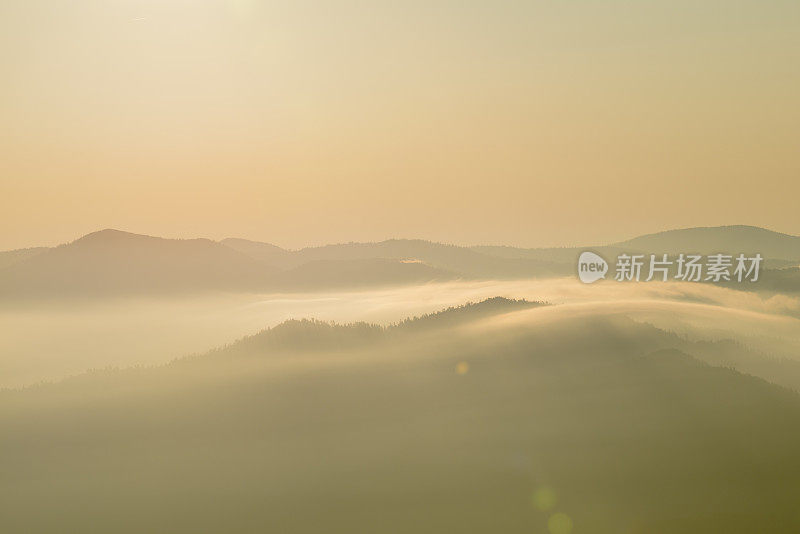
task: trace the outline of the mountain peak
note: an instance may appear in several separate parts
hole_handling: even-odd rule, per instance
[[[654,253],[712,253],[725,252],[730,254],[739,253],[761,253],[765,258],[800,259],[800,237],[778,232],[761,227],[745,225],[730,225],[711,227],[696,227],[670,230],[639,236],[610,246],[629,248]]]
[[[74,244],[81,243],[101,243],[118,242],[123,240],[144,239],[160,239],[160,238],[127,232],[115,229],[107,228],[87,234],[73,241]]]
[[[631,239],[613,244],[616,245],[623,244],[638,240],[662,236],[673,236],[678,235],[689,236],[712,235],[733,235],[742,237],[746,236],[781,237],[795,238],[792,235],[775,231],[761,227],[749,225],[723,225],[719,226],[712,226],[681,228],[666,230],[638,236]]]

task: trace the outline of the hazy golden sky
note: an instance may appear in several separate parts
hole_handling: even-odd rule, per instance
[[[610,241],[671,227],[744,223],[800,234],[800,3],[796,0],[641,0],[288,2],[143,0],[66,1],[8,0],[0,3],[0,249],[63,242],[104,227],[174,237],[249,237],[291,247],[329,242],[412,236],[457,243],[504,243],[530,246]]]

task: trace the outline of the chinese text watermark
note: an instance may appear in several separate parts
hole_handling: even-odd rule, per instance
[[[721,253],[706,256],[682,253],[676,256],[665,254],[620,254],[616,259],[614,280],[619,282],[638,281],[663,281],[674,280],[692,282],[706,282],[717,283],[734,281],[739,282],[756,282],[759,278],[760,269],[763,258],[760,254],[749,256],[744,254],[730,255]],[[609,269],[608,263],[598,254],[586,251],[581,254],[578,261],[578,276],[583,283],[591,283],[605,277]]]

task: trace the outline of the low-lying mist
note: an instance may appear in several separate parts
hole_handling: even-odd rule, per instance
[[[773,328],[788,338],[797,319],[756,311],[727,308],[706,298],[681,300],[641,290],[617,301],[580,299],[580,291],[556,293],[562,281],[553,280],[549,297],[553,304],[495,298],[384,327],[367,323],[336,324],[306,320],[288,321],[209,352],[158,366],[88,373],[54,384],[0,392],[0,445],[4,462],[0,484],[0,517],[9,532],[217,533],[282,532],[480,533],[675,532],[796,532],[800,525],[797,513],[800,425],[800,363],[763,355],[735,342],[702,342],[646,323],[679,315],[692,324],[699,317],[729,330]],[[389,314],[392,303],[411,307],[422,288],[350,296],[348,312],[396,320]],[[428,287],[425,293],[443,300],[457,295],[477,301],[479,293],[499,286]],[[264,299],[235,305],[257,314],[276,309],[281,301]],[[332,313],[324,304],[332,295],[299,301],[310,310]],[[515,290],[546,292],[543,285]]]
[[[535,312],[545,318],[551,314],[623,314],[674,331],[706,339],[734,338],[781,357],[795,357],[798,349],[800,302],[796,297],[751,293],[702,284],[670,283],[599,283],[587,286],[571,278],[520,281],[446,282],[358,291],[273,294],[209,294],[193,297],[96,299],[5,303],[0,309],[0,328],[5,333],[0,339],[0,387],[17,387],[41,381],[55,380],[93,368],[159,364],[193,353],[203,352],[292,318],[312,318],[343,323],[357,321],[387,324],[447,307],[496,296],[547,301],[557,306]]]

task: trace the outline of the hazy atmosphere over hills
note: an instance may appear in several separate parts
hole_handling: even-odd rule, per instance
[[[0,4],[0,470],[0,534],[797,534],[800,530],[800,150],[800,2],[793,0],[504,1],[184,0],[3,0]]]
[[[641,532],[791,532],[800,527],[797,449],[800,439],[800,305],[797,237],[746,226],[673,230],[620,243],[579,248],[531,249],[491,246],[462,247],[419,240],[349,243],[293,250],[238,238],[173,240],[104,229],[59,246],[4,252],[0,269],[0,322],[6,335],[0,341],[0,447],[7,462],[0,484],[0,516],[9,532],[349,532],[538,532],[550,534]],[[627,254],[762,254],[765,268],[756,282],[616,281],[612,275],[592,285],[578,280],[578,256],[588,249],[613,263]]]
[[[0,490],[0,508],[7,528],[29,532],[112,530],[119,532],[250,532],[255,528],[288,532],[350,532],[354,527],[383,532],[491,532],[547,532],[553,518],[590,532],[725,532],[791,531],[800,525],[796,507],[800,409],[798,393],[733,369],[733,360],[707,364],[726,349],[725,345],[701,343],[597,309],[575,315],[557,313],[558,306],[494,299],[389,326],[291,321],[215,351],[153,368],[95,372],[55,384],[0,393],[0,436],[7,465]],[[795,377],[786,386],[800,388],[799,360],[781,362],[736,348],[744,365],[783,365],[776,375]]]
[[[114,230],[101,230],[59,247],[27,249],[4,252],[0,258],[0,293],[10,297],[69,295],[77,296],[176,293],[189,293],[207,291],[300,291],[326,289],[347,289],[463,279],[517,279],[565,276],[573,273],[578,254],[588,248],[607,255],[609,260],[620,254],[736,253],[763,254],[766,267],[787,268],[762,282],[763,288],[799,291],[797,268],[800,263],[800,238],[755,227],[728,226],[724,227],[674,230],[635,238],[621,243],[580,248],[532,249],[485,246],[462,247],[417,240],[392,240],[375,243],[348,243],[289,251],[271,244],[231,238],[216,242],[206,239],[177,240],[138,235]]]

